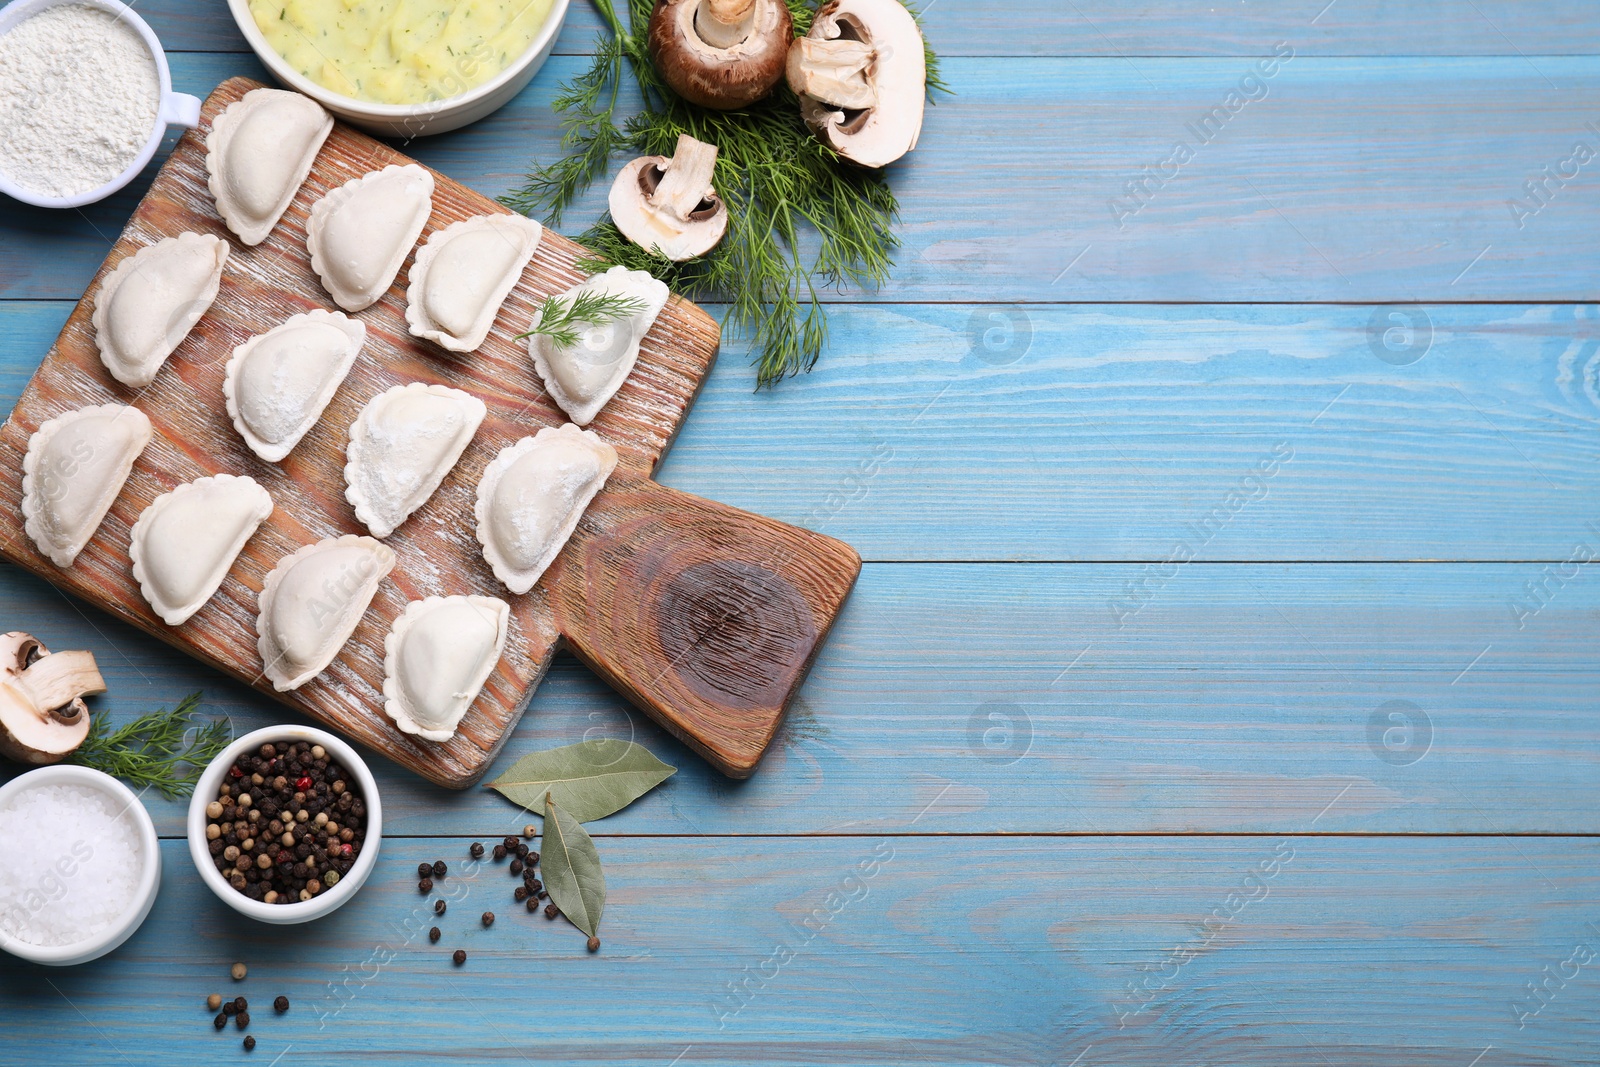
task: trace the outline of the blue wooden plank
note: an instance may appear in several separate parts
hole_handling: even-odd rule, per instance
[[[1594,294],[1593,197],[1571,157],[1576,140],[1600,150],[1592,103],[1600,89],[1600,57],[1324,58],[1306,55],[1278,65],[1272,79],[1261,79],[1246,59],[951,59],[948,72],[959,94],[931,110],[919,150],[895,170],[906,242],[892,281],[880,293],[834,293],[837,300],[1042,302],[1201,301],[1339,302],[1584,301]],[[8,208],[0,213],[0,295],[16,298],[76,298],[129,211],[137,190],[80,216]],[[554,157],[559,131],[548,109],[557,84],[581,68],[578,57],[557,57],[510,106],[475,127],[415,143],[418,157],[491,196],[514,188],[530,162]],[[229,74],[257,71],[251,56],[193,54],[174,57],[178,87],[204,93]],[[1548,165],[1578,176],[1533,198],[1524,184]],[[1238,108],[1205,144],[1195,132],[1213,108]],[[596,189],[570,217],[574,230],[598,213],[604,190]],[[1181,139],[1194,155],[1180,164],[1172,154]],[[1255,103],[1233,98],[1243,80]],[[1519,199],[1530,214],[1514,215],[1507,202]]]
[[[637,740],[681,769],[677,776],[629,810],[593,826],[599,835],[683,834],[1291,832],[1341,798],[1317,823],[1318,831],[1437,833],[1598,833],[1595,765],[1600,722],[1591,712],[1600,673],[1592,652],[1600,633],[1600,589],[1588,567],[1539,564],[1194,564],[1182,565],[869,565],[796,701],[791,719],[752,781],[727,782],[637,714],[577,663],[563,655],[504,749],[490,779],[521,755],[599,735]],[[35,578],[6,571],[0,583],[0,618],[59,647],[94,650],[112,690],[96,704],[116,722],[202,688],[214,713],[226,713],[240,732],[293,716],[168,648],[67,600]],[[485,789],[450,795],[378,760],[385,805],[397,833],[514,832],[528,821],[524,812]],[[178,833],[183,805],[154,802],[163,832]],[[1583,535],[1591,556],[1600,557],[1600,532]]]
[[[913,839],[871,836],[810,840],[629,839],[602,842],[610,893],[600,954],[589,958],[572,928],[511,910],[510,878],[495,868],[465,872],[465,837],[386,841],[375,878],[347,908],[306,928],[270,928],[238,918],[199,886],[177,841],[163,847],[169,879],[147,924],[112,957],[74,970],[0,967],[0,1038],[10,1063],[218,1064],[240,1056],[238,1031],[214,1032],[203,1002],[209,992],[248,996],[260,1063],[479,1062],[662,1064],[1217,1064],[1340,1067],[1385,1063],[1436,1066],[1584,1063],[1600,1039],[1591,993],[1600,855],[1594,840],[1348,839],[1289,836],[1239,839]],[[443,855],[453,866],[448,914],[436,921],[407,868]],[[245,982],[227,980],[233,961],[250,965]],[[435,947],[422,934],[435,921],[447,932]],[[500,915],[492,930],[476,926],[484,907]],[[267,1006],[280,993],[293,1003],[282,1017]],[[454,969],[446,954],[459,945],[470,957]],[[1540,1001],[1525,986],[1548,981]]]

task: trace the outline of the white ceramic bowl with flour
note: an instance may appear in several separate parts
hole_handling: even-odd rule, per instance
[[[159,844],[152,820],[135,794],[118,780],[97,770],[56,764],[23,774],[0,788],[0,856],[6,857],[0,872],[0,950],[40,964],[62,966],[83,963],[105,955],[123,943],[146,919],[159,889],[161,870]]]
[[[170,71],[159,41],[144,20],[118,0],[15,0],[0,10],[0,192],[29,204],[62,209],[97,202],[127,185],[149,163],[169,126],[198,124],[201,100],[172,90]],[[27,124],[7,112],[12,108],[27,109]],[[62,36],[69,38],[58,52],[51,46]],[[17,32],[9,47],[5,38]]]

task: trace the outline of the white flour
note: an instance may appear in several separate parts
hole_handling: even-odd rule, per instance
[[[62,197],[93,190],[118,176],[137,156],[154,127],[161,94],[156,65],[141,35],[109,12],[77,4],[51,7],[27,19],[0,38],[0,170],[15,184],[38,194]]]

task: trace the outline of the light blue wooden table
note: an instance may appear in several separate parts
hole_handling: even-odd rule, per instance
[[[868,560],[857,589],[765,765],[744,784],[722,779],[563,657],[506,748],[507,758],[597,733],[634,738],[683,768],[665,787],[595,829],[611,888],[602,953],[590,958],[572,930],[513,914],[503,873],[460,881],[454,915],[495,907],[503,921],[460,939],[472,960],[458,971],[421,937],[413,868],[528,821],[492,793],[447,794],[378,760],[390,830],[375,880],[340,913],[292,936],[238,919],[198,885],[180,837],[181,805],[154,802],[168,876],[148,924],[112,957],[66,972],[0,963],[0,1064],[223,1064],[242,1054],[235,1033],[214,1034],[201,1001],[244,959],[250,997],[291,996],[290,1016],[257,1011],[255,1058],[276,1063],[979,1064],[1525,1065],[1594,1063],[1600,1056],[1600,663],[1600,327],[1600,161],[1571,165],[1576,143],[1600,153],[1600,9],[1579,0],[1167,0],[934,0],[926,24],[957,94],[930,112],[920,149],[896,171],[906,246],[889,287],[837,295],[833,340],[816,373],[756,395],[743,348],[730,344],[662,472],[669,485],[844,537]],[[0,208],[0,395],[16,397],[148,182],[83,214]],[[266,700],[10,568],[0,573],[0,624],[96,652],[113,690],[100,704],[115,722],[198,689],[241,732],[285,717]],[[577,3],[556,57],[514,104],[476,127],[415,144],[422,160],[492,196],[555,152],[554,88],[583,67],[597,20]],[[142,0],[185,92],[261,71],[215,0]]]

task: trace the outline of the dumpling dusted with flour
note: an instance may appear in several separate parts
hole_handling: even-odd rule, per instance
[[[268,462],[281,462],[316,423],[346,377],[365,341],[366,325],[336,312],[318,310],[296,316],[235,348],[224,375],[225,404],[235,426],[253,452]]]
[[[567,542],[590,502],[603,486],[618,462],[615,450],[596,434],[568,423],[559,429],[548,427],[503,449],[481,476],[476,503],[477,537],[497,578],[513,593],[524,593],[533,587]]]
[[[529,353],[549,393],[565,413],[581,427],[588,424],[619,389],[637,362],[641,340],[651,327],[670,296],[667,286],[646,272],[629,270],[619,266],[590,278],[562,295],[569,304],[581,294],[592,292],[635,299],[641,310],[624,318],[600,324],[585,324],[578,332],[576,345],[558,346],[552,338],[535,332],[529,339]],[[540,325],[536,315],[533,327]]]
[[[247,93],[217,115],[206,141],[208,184],[223,222],[249,247],[260,243],[275,226],[301,186],[333,126],[332,116],[316,102],[298,92],[261,88]]]
[[[134,576],[151,608],[169,625],[179,626],[207,603],[219,587],[247,541],[274,509],[271,496],[251,478],[221,474],[188,482],[159,497],[146,508],[132,529],[129,551]]]
[[[393,165],[352,180],[323,196],[311,209],[307,227],[307,243],[312,267],[335,302],[349,312],[359,311],[373,304],[387,291],[431,214],[434,183],[431,173],[417,164]]]
[[[45,422],[31,437],[23,463],[22,502],[25,530],[41,552],[59,567],[70,567],[97,529],[126,482],[133,465],[151,439],[153,430],[147,417],[135,408],[111,403],[70,411]]]
[[[393,568],[396,556],[387,546],[366,536],[346,535],[303,547],[280,561],[267,578],[259,599],[258,646],[265,674],[279,692],[296,689],[323,671],[336,657],[362,619],[381,581]]]
[[[452,596],[413,601],[395,623],[386,641],[385,711],[402,731],[436,743],[449,740],[500,660],[507,637],[510,612],[506,601],[484,596]]]
[[[505,299],[531,259],[543,235],[540,223],[517,215],[497,214],[470,218],[435,232],[417,252],[410,274],[406,315],[411,335],[434,341],[450,351],[471,352],[483,344]]]
[[[103,280],[96,297],[92,322],[102,362],[117,381],[137,389],[149,385],[165,362],[209,308],[218,291],[228,253],[227,243],[215,236],[185,233],[156,242],[123,259]]]
[[[347,484],[346,497],[374,537],[386,537],[429,499],[460,458],[487,413],[483,402],[470,394],[445,386],[414,383],[394,387],[371,400],[351,427],[345,476]]]

